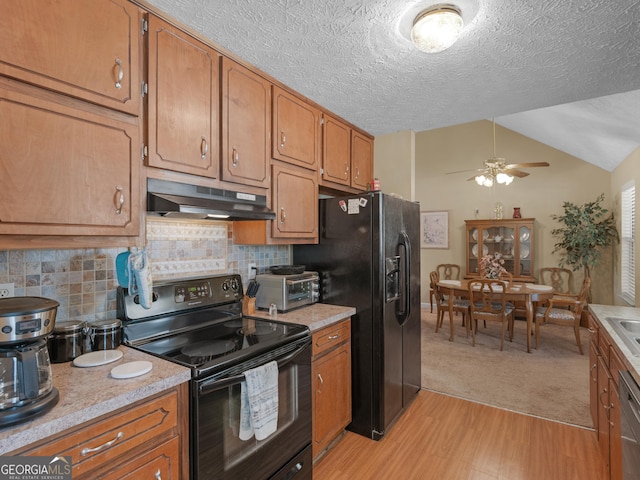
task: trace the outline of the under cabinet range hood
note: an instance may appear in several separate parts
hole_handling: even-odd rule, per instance
[[[271,220],[276,218],[275,213],[266,206],[266,196],[187,184],[157,179],[147,179],[147,213],[174,218],[208,219],[217,220]]]

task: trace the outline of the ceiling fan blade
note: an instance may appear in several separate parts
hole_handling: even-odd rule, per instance
[[[547,167],[551,165],[547,162],[530,162],[528,163],[522,163],[505,165],[504,169],[521,168],[542,167]]]
[[[514,169],[506,169],[505,168],[504,173],[517,177],[521,178],[525,177],[529,175],[529,173],[522,171]]]
[[[462,173],[478,171],[483,171],[486,169],[482,168],[480,169],[469,169],[457,171],[450,172],[444,173],[447,175]]]

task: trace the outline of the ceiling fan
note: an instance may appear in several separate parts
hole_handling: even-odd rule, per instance
[[[496,183],[508,185],[512,182],[514,177],[527,177],[529,173],[518,169],[524,168],[539,167],[545,167],[549,166],[549,162],[535,162],[511,164],[506,164],[506,159],[497,157],[496,156],[495,125],[495,119],[493,119],[493,157],[485,160],[483,168],[458,171],[456,172],[449,172],[449,174],[460,173],[474,171],[479,172],[467,181],[475,180],[479,185],[491,187]]]

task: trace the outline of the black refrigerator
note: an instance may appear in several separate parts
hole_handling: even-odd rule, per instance
[[[420,296],[419,205],[378,191],[354,196],[321,199],[319,203],[319,245],[294,245],[293,250],[293,263],[307,266],[307,270],[318,271],[321,278],[320,301],[324,303],[356,307],[356,313],[352,318],[352,421],[349,430],[376,440],[381,439],[415,397],[420,389],[421,379]]]

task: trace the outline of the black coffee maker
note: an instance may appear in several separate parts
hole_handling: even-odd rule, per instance
[[[53,330],[59,303],[55,300],[39,297],[11,297],[0,299],[0,428],[26,421],[49,411],[58,402],[59,396],[58,390],[53,387],[51,365],[47,345],[46,338]]]

